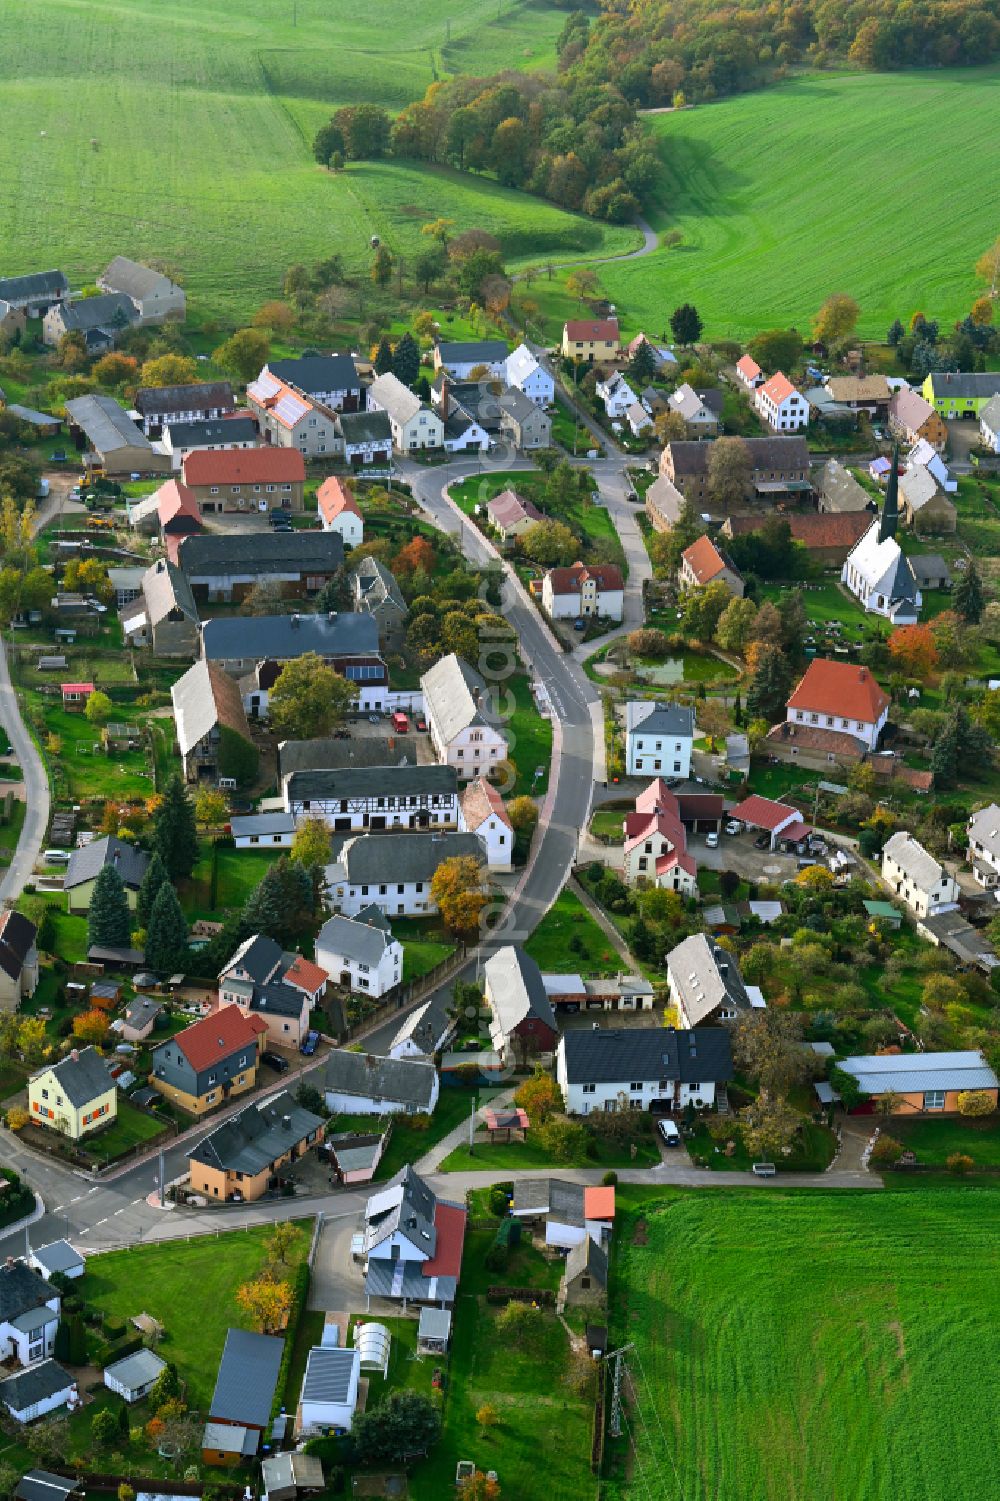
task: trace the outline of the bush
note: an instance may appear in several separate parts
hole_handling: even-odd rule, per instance
[[[966,1117],[973,1118],[985,1116],[991,1114],[994,1108],[993,1096],[988,1090],[969,1090],[960,1092],[957,1097],[957,1106],[960,1114]]]
[[[613,1170],[608,1170],[603,1176],[601,1181],[603,1186],[616,1186],[618,1182],[618,1174]]]
[[[878,1165],[889,1166],[895,1165],[899,1160],[904,1150],[902,1144],[896,1139],[886,1135],[880,1135],[871,1153],[871,1162]]]
[[[509,1207],[509,1195],[501,1185],[493,1185],[489,1192],[489,1205],[490,1213],[497,1218],[501,1218],[507,1215]]]
[[[974,1168],[974,1160],[966,1154],[960,1153],[951,1153],[946,1160],[946,1166],[949,1172],[956,1176],[964,1176]]]

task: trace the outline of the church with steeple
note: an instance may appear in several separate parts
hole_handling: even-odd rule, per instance
[[[894,447],[883,509],[849,554],[842,568],[842,582],[859,601],[866,612],[879,614],[898,626],[914,624],[918,620],[922,599],[912,567],[896,539],[898,520],[898,448]]]

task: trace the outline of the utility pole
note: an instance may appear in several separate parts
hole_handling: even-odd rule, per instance
[[[606,1360],[612,1364],[612,1389],[609,1431],[613,1438],[620,1438],[622,1431],[622,1399],[621,1394],[624,1358],[633,1347],[631,1343],[616,1351],[607,1353]]]
[[[470,1101],[469,1136],[469,1146],[470,1154],[473,1150],[474,1140],[475,1120],[478,1097],[478,1091],[475,1091]]]
[[[165,1161],[163,1148],[161,1147],[158,1154],[159,1201],[161,1209],[165,1204]]]

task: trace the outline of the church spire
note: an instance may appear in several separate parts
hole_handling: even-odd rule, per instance
[[[898,444],[893,444],[891,460],[891,468],[887,481],[886,496],[881,516],[878,537],[879,543],[895,538],[898,521],[898,472],[899,450]]]

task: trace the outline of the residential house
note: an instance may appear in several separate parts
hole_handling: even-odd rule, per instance
[[[955,503],[946,495],[939,490],[937,482],[928,468],[917,466],[906,470],[898,479],[899,504],[902,518],[907,525],[921,533],[954,533],[957,528],[957,509]]]
[[[792,805],[757,795],[752,795],[730,810],[733,819],[742,823],[745,828],[766,833],[769,837],[769,849],[773,851],[783,846],[788,849],[794,849],[803,844],[810,832],[809,826],[805,824],[798,809]]]
[[[228,756],[231,738],[251,744],[250,731],[239,686],[222,668],[200,659],[170,687],[178,746],[187,782],[211,781],[229,773]]]
[[[444,423],[440,415],[423,404],[417,396],[392,373],[387,373],[376,378],[367,391],[368,409],[385,411],[391,426],[394,449],[400,453],[442,448],[444,444]]]
[[[578,562],[570,567],[552,568],[547,571],[542,580],[542,606],[552,619],[603,619],[621,622],[624,610],[624,582],[620,568],[613,564],[598,564],[588,565]]]
[[[395,577],[387,566],[377,558],[368,556],[362,559],[352,572],[355,611],[369,615],[376,621],[379,643],[388,650],[398,650],[402,643],[408,612],[408,608]]]
[[[162,1003],[148,996],[139,994],[129,1001],[121,1018],[120,1035],[123,1041],[136,1043],[145,1041],[155,1029],[159,1018],[163,1014],[164,1008]]]
[[[497,379],[504,377],[509,351],[507,343],[499,338],[474,341],[434,343],[433,362],[435,371],[443,370],[455,380],[466,381],[484,375]]]
[[[350,1431],[358,1402],[361,1361],[359,1348],[324,1343],[309,1350],[301,1388],[297,1416],[297,1434],[301,1439],[316,1435],[344,1434]]]
[[[363,540],[364,526],[362,513],[349,487],[336,476],[330,476],[320,486],[317,492],[317,507],[323,531],[338,533],[346,548],[360,545]]]
[[[522,1059],[553,1050],[558,1036],[554,1014],[538,965],[520,946],[504,945],[488,958],[483,967],[485,1001],[492,1013],[490,1031],[493,1047],[503,1060]]]
[[[237,1463],[242,1459],[255,1457],[265,1434],[270,1428],[275,1396],[281,1372],[284,1338],[229,1328],[209,1410],[209,1417],[202,1443],[202,1461],[211,1464]]]
[[[698,933],[684,940],[668,953],[666,963],[670,1005],[676,1008],[682,1027],[689,1030],[708,1023],[730,1022],[751,1009],[753,1003],[741,976],[735,957],[704,934]],[[700,1084],[710,1082],[698,1078]]]
[[[28,1108],[33,1123],[46,1126],[75,1141],[102,1127],[113,1124],[117,1114],[117,1086],[102,1055],[92,1045],[81,1049],[74,1048],[60,1061],[45,1066],[30,1076],[28,1082]]]
[[[953,479],[942,456],[926,438],[919,438],[907,454],[906,467],[911,469],[919,467],[926,468],[934,478],[941,489],[947,494],[954,494],[957,490],[957,481]]]
[[[246,1016],[237,1005],[226,1005],[193,1024],[152,1050],[150,1084],[159,1093],[188,1113],[199,1117],[253,1088],[256,1081],[259,1054],[267,1035],[267,1024],[257,1015]]]
[[[254,449],[260,444],[258,431],[251,417],[231,415],[221,419],[186,421],[170,420],[162,429],[161,443],[165,451],[170,454],[173,469],[180,472],[184,458],[190,453],[202,450],[213,451],[228,451]]]
[[[21,1001],[33,995],[39,979],[39,963],[36,945],[36,925],[23,915],[12,908],[5,908],[0,913],[0,1012],[18,1011]]]
[[[88,450],[85,460],[92,468],[99,467],[110,477],[143,474],[167,473],[170,469],[170,456],[155,451],[144,434],[113,398],[101,395],[88,395],[67,400],[65,407],[71,433],[79,448]]]
[[[130,908],[134,910],[138,891],[148,864],[149,856],[133,844],[112,835],[102,837],[72,851],[65,870],[63,888],[67,895],[67,909],[70,914],[89,912],[94,885],[101,870],[105,865],[112,865],[120,876]]]
[[[15,1421],[23,1424],[34,1421],[66,1405],[75,1409],[79,1401],[76,1379],[54,1360],[49,1359],[26,1370],[16,1371],[0,1383],[0,1403]]]
[[[374,1194],[366,1204],[364,1240],[365,1290],[369,1300],[374,1296],[401,1302],[404,1311],[410,1303],[430,1303],[448,1307],[454,1304],[461,1267],[467,1212],[463,1206],[437,1198],[409,1164],[403,1170],[401,1181]]]
[[[508,746],[482,676],[452,652],[434,664],[420,679],[432,745],[439,761],[456,768],[461,781],[492,775],[508,755]]]
[[[458,815],[459,830],[475,833],[485,852],[487,869],[492,872],[509,872],[512,868],[515,835],[500,792],[484,778],[479,778],[465,787],[460,796]]]
[[[163,428],[173,423],[209,422],[229,417],[235,411],[235,401],[230,381],[215,381],[195,384],[140,388],[136,393],[133,405],[140,416],[141,425],[147,437],[158,438]]]
[[[614,1011],[628,1011],[653,1010],[654,990],[652,983],[643,976],[620,973],[612,977],[598,976],[585,977],[578,973],[543,973],[543,982],[557,1017],[591,1010]]]
[[[934,857],[909,833],[900,830],[887,839],[882,852],[882,875],[884,880],[920,919],[951,908],[957,904],[959,896],[959,884],[941,863]]]
[[[137,567],[108,568],[108,577],[115,594],[114,604],[119,609],[139,598],[142,592],[142,583],[146,568],[141,566]]]
[[[390,1044],[389,1057],[433,1061],[434,1057],[445,1049],[457,1030],[458,1022],[449,1012],[447,997],[438,990],[430,999],[407,1015]]]
[[[296,830],[295,820],[287,813],[277,812],[256,815],[232,816],[229,823],[235,849],[264,848],[291,848]]]
[[[198,535],[181,540],[178,551],[178,563],[191,584],[196,600],[210,602],[239,602],[261,582],[284,598],[314,596],[338,573],[344,562],[344,544],[338,532],[304,531],[279,534],[264,531],[219,535]]]
[[[98,285],[103,292],[125,294],[135,307],[135,322],[140,326],[156,325],[171,320],[183,322],[186,312],[186,298],[183,289],[162,273],[122,256],[114,258],[107,268],[98,279]]]
[[[353,471],[363,475],[375,471],[390,471],[392,463],[393,435],[390,419],[385,411],[362,411],[354,413],[338,413],[337,428],[345,464]]]
[[[628,409],[637,401],[637,396],[621,372],[613,371],[602,380],[598,380],[596,386],[596,395],[603,405],[608,419],[614,421],[624,419]]]
[[[85,1259],[65,1240],[58,1240],[31,1250],[27,1258],[29,1266],[38,1271],[49,1282],[55,1273],[70,1280],[75,1280],[85,1273]]]
[[[618,319],[612,318],[589,320],[569,320],[564,325],[561,343],[561,356],[576,363],[613,362],[620,356],[621,346]]]
[[[831,377],[827,382],[827,389],[834,402],[839,407],[856,413],[865,412],[870,418],[885,417],[893,394],[884,375],[857,376]]]
[[[559,1302],[561,1306],[582,1307],[605,1307],[607,1302],[608,1254],[606,1249],[587,1236],[584,1240],[569,1250],[559,1288]]]
[[[296,820],[306,817],[323,817],[333,831],[344,833],[366,830],[452,828],[458,827],[458,778],[454,768],[446,765],[407,765],[400,766],[350,767],[292,772],[284,781],[285,808]]]
[[[766,382],[766,376],[752,356],[748,354],[741,357],[735,366],[737,375],[741,383],[750,391],[755,391]]]
[[[161,559],[143,574],[141,597],[121,610],[120,619],[125,640],[132,647],[150,649],[155,657],[182,657],[190,660],[198,655],[200,620],[189,580],[183,571],[169,560]]]
[[[677,798],[661,778],[657,778],[636,798],[635,811],[627,814],[624,820],[623,877],[627,885],[656,886],[676,891],[690,897],[697,896],[697,864],[687,848],[687,833],[682,822]]]
[[[59,685],[60,689],[63,710],[67,712],[84,712],[89,699],[94,692],[96,685],[92,682],[64,682]]]
[[[690,1104],[698,1108],[712,1108],[716,1103],[716,1089],[732,1080],[734,1072],[729,1030],[724,1027],[700,1027],[694,1030],[660,1029],[653,1040],[644,1029],[599,1027],[568,1030],[560,1037],[556,1053],[556,1077],[570,1114],[584,1116],[592,1113],[626,1109],[678,1113]]]
[[[868,529],[871,520],[870,513],[862,511],[826,512],[807,512],[782,517],[782,521],[787,523],[793,541],[800,542],[809,553],[811,558],[825,567],[840,569],[852,549]],[[767,518],[759,514],[744,516],[728,516],[721,527],[720,534],[730,539],[760,531]]]
[[[53,1354],[61,1306],[61,1295],[43,1276],[23,1259],[8,1256],[0,1268],[0,1353],[4,1361],[27,1367],[35,1365]]]
[[[660,703],[643,700],[629,702],[626,706],[626,773],[630,776],[650,776],[658,773],[684,779],[689,778],[695,729],[695,714],[690,707],[673,703]]]
[[[944,453],[948,440],[947,427],[941,415],[929,401],[918,391],[908,386],[901,386],[893,392],[888,409],[888,423],[891,434],[901,442],[911,446],[923,438],[940,454]]]
[[[300,1159],[323,1139],[325,1121],[299,1104],[289,1090],[259,1102],[251,1102],[199,1140],[187,1153],[191,1189],[217,1202],[253,1202],[280,1185],[282,1169]]]
[[[133,1404],[147,1397],[161,1374],[167,1367],[167,1362],[150,1349],[143,1348],[105,1367],[103,1374],[104,1384],[107,1388],[122,1397],[127,1404]]]
[[[645,513],[655,531],[668,532],[677,525],[684,511],[685,497],[676,487],[671,480],[661,474],[647,489],[645,499]]]
[[[873,506],[872,497],[860,484],[851,472],[835,459],[830,459],[824,464],[819,483],[818,510],[822,513],[861,513],[869,511]]]
[[[635,402],[626,412],[626,420],[634,437],[638,438],[652,433],[654,426],[653,417],[649,414],[644,398]]]
[[[867,612],[879,614],[897,626],[912,624],[918,620],[922,599],[911,565],[896,539],[898,519],[898,477],[894,464],[889,475],[882,515],[876,518],[848,556],[841,574],[842,581]]]
[[[661,371],[675,369],[678,364],[677,358],[669,347],[652,342],[644,332],[640,332],[629,343],[625,352],[631,362],[640,347],[647,347],[652,354],[657,372]]]
[[[331,983],[356,994],[363,994],[379,999],[402,983],[403,946],[393,935],[388,921],[381,909],[373,905],[361,909],[354,918],[336,914],[327,919],[317,935],[315,949],[317,961],[329,975]]]
[[[509,488],[502,491],[486,504],[486,516],[489,523],[499,534],[503,542],[508,543],[523,535],[544,518],[543,514],[529,498],[520,496],[515,490]]]
[[[168,561],[177,564],[182,543],[186,538],[202,534],[204,530],[198,503],[192,491],[178,480],[169,480],[132,512],[132,522],[141,530],[146,530],[142,523],[146,515],[144,506],[152,506],[154,517],[152,531],[158,530],[164,544]]]
[[[526,344],[522,343],[505,359],[504,378],[508,387],[519,390],[537,406],[545,408],[553,404],[555,397],[555,381],[549,370],[542,365]]]
[[[681,589],[705,587],[713,583],[722,583],[733,596],[742,597],[745,590],[744,580],[733,562],[716,545],[707,535],[703,535],[682,552],[678,580]]]
[[[994,801],[971,815],[967,823],[968,839],[968,857],[975,880],[986,889],[993,889],[1000,885],[1000,807]]]
[[[442,372],[437,392],[437,414],[443,425],[442,443],[446,453],[455,453],[475,451],[487,452],[490,446],[489,431],[479,415],[484,405],[491,409],[490,427],[497,426],[492,414],[495,409],[495,398],[490,392],[488,401],[483,401],[479,386],[467,385],[464,389],[473,393],[475,399],[467,402],[454,397],[451,379]]]
[[[589,1239],[604,1247],[610,1239],[615,1213],[615,1190],[613,1185],[588,1186],[555,1178],[514,1179],[510,1213],[519,1219],[544,1225],[544,1244],[568,1250]]]
[[[340,442],[336,412],[306,397],[269,371],[264,371],[246,390],[247,405],[256,420],[265,443],[279,448],[294,449],[306,459],[339,454]]]
[[[1000,395],[996,395],[983,405],[979,414],[980,426],[980,439],[983,446],[992,453],[1000,455]]]
[[[183,482],[193,493],[202,514],[222,514],[226,512],[254,512],[283,508],[297,513],[302,511],[305,474],[305,461],[300,450],[281,447],[267,446],[248,450],[218,451],[196,450],[186,457],[182,465]]]
[[[919,586],[924,590],[943,590],[952,588],[953,579],[950,569],[945,559],[939,554],[927,553],[929,554],[910,554],[910,562]]]
[[[959,1113],[961,1094],[971,1091],[989,1093],[996,1110],[1000,1081],[979,1050],[855,1056],[838,1061],[837,1067],[854,1078],[864,1095],[864,1101],[853,1113],[870,1113],[885,1096],[892,1096],[891,1115],[903,1117],[926,1114]]]
[[[989,402],[1000,393],[1000,372],[935,372],[928,374],[921,389],[921,394],[946,420],[963,419],[978,419]]]
[[[678,387],[668,398],[668,407],[684,419],[688,438],[700,440],[717,436],[719,427],[718,419],[715,413],[707,407],[699,395],[686,381]]]
[[[326,871],[327,900],[332,909],[348,916],[357,916],[361,910],[374,903],[390,916],[432,916],[437,910],[431,891],[431,881],[439,865],[449,858],[470,857],[484,864],[483,846],[475,834],[414,832],[403,838],[385,838],[379,834],[351,835],[341,843]]]
[[[53,305],[67,301],[70,294],[69,283],[64,272],[57,270],[0,279],[0,299],[14,309],[25,312],[30,319],[43,316]]]
[[[810,418],[809,402],[780,370],[756,388],[753,398],[753,404],[760,418],[775,432],[795,432],[808,426]]]
[[[811,493],[809,450],[805,438],[796,435],[742,439],[748,452],[751,468],[744,501],[772,504],[781,498],[801,498]],[[712,444],[686,440],[669,442],[663,449],[660,459],[660,471],[697,510],[704,511],[712,502],[709,484],[709,460]]]
[[[364,410],[364,389],[353,355],[339,353],[327,355],[308,355],[297,358],[270,360],[263,368],[261,375],[269,374],[321,406],[341,413],[354,413]]]
[[[367,1115],[414,1114],[431,1115],[435,1109],[439,1092],[439,1079],[434,1063],[409,1057],[381,1056],[344,1049],[335,1049],[330,1053],[325,1067],[323,1088],[327,1109],[332,1112]]]
[[[280,945],[265,935],[257,934],[242,942],[219,975],[219,1007],[237,1006],[247,1017],[257,1017],[266,1024],[266,1046],[298,1050],[305,1039],[310,1027],[310,1010],[325,989],[327,973],[318,966],[311,966],[316,972],[316,986],[309,992],[299,984],[289,983],[286,977],[296,959],[294,955],[283,952]]]
[[[800,728],[814,726],[861,742],[867,751],[875,751],[887,723],[890,700],[867,667],[816,657],[809,665],[787,702],[786,721],[790,735],[798,734]]]
[[[92,356],[99,356],[113,349],[124,331],[138,323],[135,306],[129,297],[122,293],[111,293],[73,301],[62,301],[52,304],[44,315],[42,322],[42,343],[55,349],[66,334],[78,334],[82,336],[87,353]]]
[[[498,397],[500,435],[520,452],[528,452],[551,447],[552,419],[542,406],[534,401],[525,393],[512,387]]]
[[[362,710],[384,699],[389,674],[379,653],[376,623],[367,615],[343,612],[277,614],[245,617],[221,616],[204,622],[201,632],[201,653],[204,660],[220,667],[239,680],[246,711],[255,717],[266,713],[269,694],[285,663],[313,653],[355,685]]]

